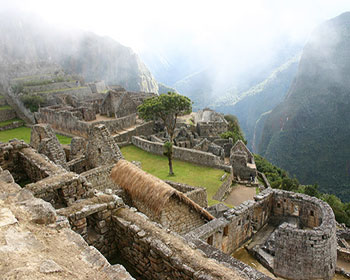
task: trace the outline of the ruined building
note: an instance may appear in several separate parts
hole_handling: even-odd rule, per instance
[[[332,279],[336,266],[337,251],[336,230],[333,212],[327,204],[315,198],[283,191],[268,189],[236,208],[226,210],[219,215],[211,214],[200,205],[207,206],[202,191],[180,184],[166,183],[150,175],[123,159],[121,152],[106,127],[101,124],[91,129],[86,143],[77,137],[69,149],[65,148],[66,162],[61,156],[53,157],[50,148],[58,150],[54,136],[45,125],[34,127],[32,143],[41,149],[42,154],[23,142],[15,140],[0,145],[0,179],[2,183],[0,189],[0,213],[6,214],[6,222],[0,219],[0,258],[14,261],[6,268],[0,268],[5,279],[20,275],[33,275],[34,279],[55,279],[92,277],[96,279],[134,279],[119,265],[112,265],[120,260],[132,265],[134,277],[145,279],[271,279],[261,273],[233,258],[229,255],[251,238],[249,250],[277,275],[290,279]],[[27,251],[38,255],[34,258],[26,257]],[[64,253],[62,244],[71,249]],[[29,265],[23,266],[25,260]]]

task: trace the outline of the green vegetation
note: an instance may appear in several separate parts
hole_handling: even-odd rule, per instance
[[[168,156],[169,172],[170,175],[174,175],[172,163],[173,147],[174,132],[175,132],[177,117],[181,115],[185,115],[191,113],[192,109],[192,103],[190,99],[177,93],[173,92],[169,92],[166,94],[161,94],[157,96],[147,99],[138,107],[138,111],[141,118],[148,120],[161,119],[164,125],[167,129],[169,136],[169,142],[164,143],[164,155]]]
[[[36,92],[38,94],[50,93],[61,92],[69,90],[76,90],[84,88],[88,88],[85,86],[78,86],[80,87],[68,88],[57,89],[44,91]]]
[[[32,128],[24,127],[25,126],[17,128],[3,131],[0,131],[0,142],[7,142],[12,139],[16,138],[20,140],[24,140],[26,143],[30,143],[31,129]],[[61,144],[70,144],[71,140],[71,138],[57,134],[56,135]]]
[[[347,46],[350,42],[350,32],[348,25],[350,18],[350,14],[343,14],[325,23],[311,35],[312,40],[308,43],[308,47],[304,49],[295,80],[298,81],[290,87],[287,98],[272,110],[265,122],[258,151],[263,156],[273,163],[286,170],[295,177],[303,184],[319,184],[321,192],[334,194],[344,202],[350,202],[350,126],[349,101],[350,103],[349,86],[350,58]],[[316,51],[326,49],[332,51]],[[334,41],[330,38],[340,38]]]
[[[37,112],[39,108],[40,107],[44,105],[47,101],[43,96],[38,95],[34,94],[29,94],[29,93],[24,95],[20,98],[26,108],[27,108],[32,112]]]
[[[69,145],[71,142],[72,138],[70,137],[65,136],[60,134],[56,134],[56,136],[61,144],[65,145],[65,144]]]
[[[31,128],[25,127],[23,127],[25,126],[17,128],[3,131],[0,131],[0,141],[3,142],[7,142],[10,140],[15,138],[23,140],[27,143],[30,143]]]
[[[257,168],[260,172],[263,172],[268,179],[271,185],[271,187],[295,192],[302,193],[321,199],[329,204],[333,210],[336,220],[340,223],[344,223],[348,226],[350,226],[350,203],[343,203],[338,197],[333,194],[328,194],[320,192],[317,184],[311,185],[300,185],[296,178],[290,178],[287,173],[287,172],[273,165],[265,159],[258,155],[254,155]]]
[[[26,82],[21,85],[26,86],[37,86],[51,84],[51,83],[66,82],[70,81],[72,80],[67,78],[60,76],[50,79],[46,80],[34,80],[27,82]]]
[[[207,188],[208,200],[209,206],[218,203],[218,201],[212,199],[212,197],[223,183],[219,180],[225,172],[222,170],[197,165],[177,160],[173,160],[174,169],[176,169],[176,175],[170,176],[167,169],[167,157],[151,154],[131,145],[121,148],[121,150],[125,158],[130,161],[134,160],[142,162],[142,169],[147,172],[163,180],[169,180],[181,183],[184,183],[195,186],[201,186]]]
[[[0,110],[6,110],[13,109],[8,105],[2,105],[4,106],[0,106]]]
[[[0,122],[0,127],[4,127],[5,126],[13,123],[14,122],[22,122],[23,126],[24,125],[24,121],[20,119],[15,118],[13,119]]]
[[[220,138],[227,139],[232,138],[234,143],[238,140],[242,140],[246,145],[247,143],[247,142],[241,129],[238,121],[237,117],[233,115],[224,115],[225,119],[228,123],[228,131],[225,132],[220,135],[222,137]]]

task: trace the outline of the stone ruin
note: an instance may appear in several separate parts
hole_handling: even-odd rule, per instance
[[[140,93],[128,92],[122,88],[110,90],[104,96],[102,95],[96,98],[85,99],[82,101],[70,96],[62,96],[60,104],[46,107],[40,108],[38,113],[34,113],[37,123],[46,123],[51,125],[54,130],[69,136],[79,136],[87,139],[89,136],[89,131],[95,126],[101,124],[105,125],[118,143],[125,142],[130,142],[133,135],[148,135],[153,133],[153,122],[145,122],[137,117],[137,106],[141,104],[145,99],[154,96],[150,93]]]
[[[257,176],[257,171],[253,155],[242,141],[238,140],[234,145],[231,150],[230,155],[230,161],[234,175],[234,180],[238,182],[245,181],[254,182]]]
[[[145,99],[150,98],[157,95],[150,93],[141,93],[129,92],[122,88],[114,88],[108,92],[102,102],[100,110],[101,115],[105,115],[109,117],[121,118],[128,115],[132,113],[137,113],[137,107],[142,104]]]
[[[221,134],[222,133],[227,131],[228,127],[228,122],[225,120],[223,115],[212,110],[208,108],[207,108],[203,110],[199,110],[195,115],[194,120],[196,124],[196,128],[199,135],[203,137],[215,137]]]
[[[67,170],[62,165],[62,156],[49,158],[53,150],[58,150],[54,135],[47,126],[38,125],[33,128],[32,143],[41,149],[47,156],[21,141],[15,140],[0,145],[0,180],[6,185],[0,188],[0,211],[7,211],[8,222],[5,227],[0,220],[0,239],[2,231],[9,235],[14,229],[24,234],[12,221],[19,209],[24,212],[31,226],[32,235],[37,231],[35,224],[46,224],[48,233],[51,229],[63,230],[68,238],[75,240],[73,231],[84,238],[73,244],[56,232],[50,237],[74,248],[78,247],[87,259],[96,261],[89,265],[91,276],[97,268],[102,274],[93,279],[107,279],[113,275],[118,279],[133,279],[121,266],[108,264],[122,259],[133,266],[133,276],[151,279],[271,279],[261,273],[233,258],[229,255],[251,239],[247,248],[267,267],[277,275],[290,279],[332,279],[335,270],[337,254],[336,230],[333,212],[327,204],[315,198],[283,191],[268,189],[256,196],[253,201],[248,201],[233,209],[218,208],[211,213],[201,207],[207,205],[203,190],[184,185],[169,182],[172,186],[146,173],[136,166],[124,160],[118,147],[104,125],[99,125],[92,129],[87,140],[80,138],[73,139],[71,147],[65,150]],[[42,273],[49,279],[50,275],[57,276],[59,271],[71,271],[72,267],[58,257],[49,264],[43,263],[40,267],[51,266],[53,270],[33,267],[35,275]],[[7,258],[17,258],[16,252],[22,250],[15,246],[12,251],[7,249]],[[66,252],[64,259],[74,259],[76,251]],[[46,254],[54,254],[55,249],[46,249]],[[5,245],[10,246],[12,240],[7,237]],[[0,256],[5,249],[0,244]],[[53,255],[48,255],[46,259],[53,260]],[[62,250],[59,243],[57,251]],[[20,225],[25,221],[19,220]],[[29,248],[35,252],[36,248]]]

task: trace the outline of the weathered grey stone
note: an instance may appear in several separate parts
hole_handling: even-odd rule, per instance
[[[56,220],[56,214],[55,210],[50,203],[46,202],[41,199],[33,198],[35,199],[28,200],[21,203],[26,210],[31,214],[31,220],[36,223],[41,224],[47,224],[54,223]]]
[[[57,263],[52,260],[48,259],[50,260],[47,260],[43,261],[40,265],[39,271],[42,273],[48,274],[49,273],[62,272],[63,270]]]

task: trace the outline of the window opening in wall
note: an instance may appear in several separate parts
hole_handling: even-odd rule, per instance
[[[226,226],[224,227],[223,236],[228,236],[228,226]]]
[[[312,209],[310,212],[310,216],[314,216],[314,211]]]
[[[241,220],[238,221],[238,226],[242,225],[241,224]]]
[[[280,208],[281,208],[281,204],[279,203],[277,203],[277,207]]]
[[[293,209],[293,214],[291,215],[298,216],[299,216],[299,208],[296,204]]]
[[[209,236],[211,237],[208,237],[207,242],[209,245],[213,245],[213,236]]]

